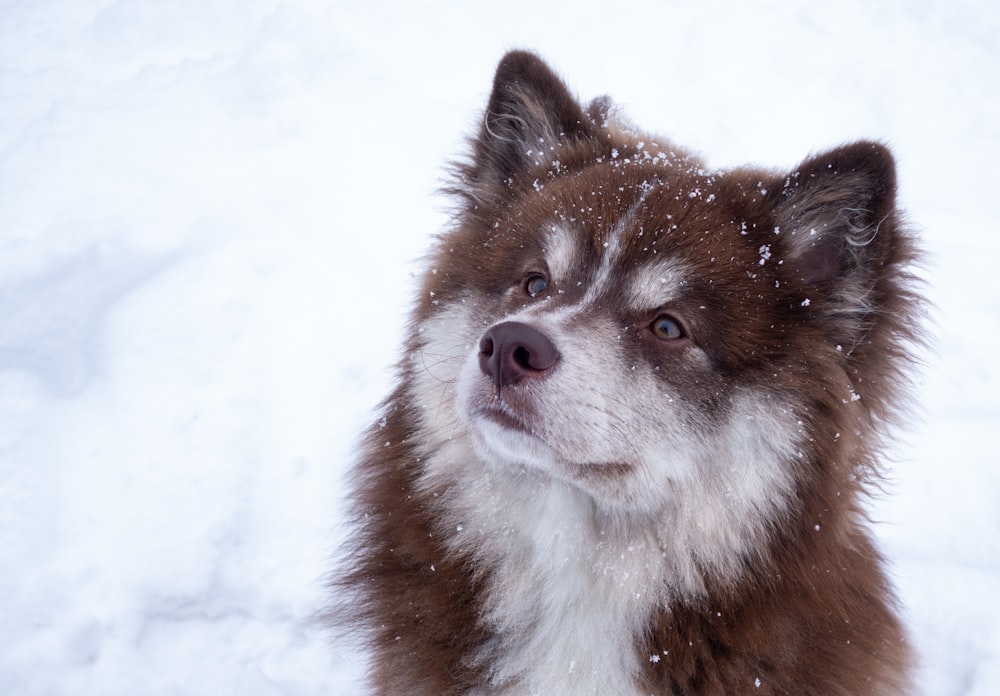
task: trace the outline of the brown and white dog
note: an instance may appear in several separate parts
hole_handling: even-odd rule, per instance
[[[373,657],[370,682],[376,694],[441,696],[445,694],[685,694],[889,695],[907,692],[911,659],[880,557],[865,526],[864,495],[877,482],[878,458],[903,389],[920,306],[910,269],[918,254],[896,208],[894,161],[880,143],[857,142],[808,159],[790,172],[710,169],[692,153],[621,122],[605,98],[582,107],[555,74],[534,54],[512,51],[499,65],[485,117],[469,159],[455,168],[456,221],[436,242],[400,354],[398,384],[367,434],[355,473],[353,533],[337,584],[348,624],[361,630]]]

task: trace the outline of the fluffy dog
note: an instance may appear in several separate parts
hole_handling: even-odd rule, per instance
[[[696,155],[624,123],[605,98],[583,107],[538,56],[512,51],[499,64],[483,123],[468,158],[454,170],[455,222],[436,241],[400,353],[397,384],[366,436],[354,475],[354,531],[337,585],[348,624],[362,630],[372,652],[371,684],[375,693],[399,695],[500,694],[786,694],[822,696],[905,693],[912,659],[862,506],[865,492],[878,481],[878,457],[903,391],[920,305],[911,271],[917,248],[896,207],[895,163],[885,146],[859,141],[810,158],[789,172],[709,169]]]

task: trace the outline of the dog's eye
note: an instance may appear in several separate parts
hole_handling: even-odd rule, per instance
[[[529,295],[533,297],[547,289],[548,282],[544,275],[537,273],[530,273],[525,279],[523,285],[524,289]]]
[[[671,316],[666,314],[660,314],[652,323],[650,328],[654,335],[658,338],[665,341],[674,341],[685,337],[686,333],[681,323]]]

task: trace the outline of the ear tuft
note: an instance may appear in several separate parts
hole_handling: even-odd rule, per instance
[[[580,105],[559,77],[535,54],[523,51],[512,51],[504,56],[498,66],[482,129],[474,144],[474,161],[471,173],[479,184],[504,184],[543,161],[543,155],[568,139],[587,136],[592,132],[593,126]]]
[[[900,317],[912,317],[914,301],[907,285],[913,281],[908,269],[918,256],[913,240],[903,225],[896,207],[895,164],[886,146],[871,142],[860,142],[809,159],[786,179],[783,189],[776,194],[775,213],[788,288],[799,286],[807,305],[833,343],[856,348],[862,340],[887,350],[894,336],[914,337],[912,327],[902,325]]]
[[[895,163],[886,146],[872,142],[858,142],[809,159],[787,178],[776,206],[777,223],[786,245],[786,258],[798,280],[808,285],[847,278],[881,264],[892,245],[893,226],[891,218],[895,210]]]

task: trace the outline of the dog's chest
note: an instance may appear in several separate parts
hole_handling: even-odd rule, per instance
[[[539,488],[530,506],[508,500],[503,511],[481,504],[467,509],[467,522],[463,530],[480,537],[474,556],[492,568],[482,618],[495,635],[474,659],[489,677],[492,686],[481,693],[510,694],[544,694],[555,693],[636,695],[635,679],[640,667],[635,642],[646,626],[650,614],[662,599],[655,590],[662,585],[661,551],[653,538],[624,539],[595,524],[590,502],[571,489],[557,484]]]

